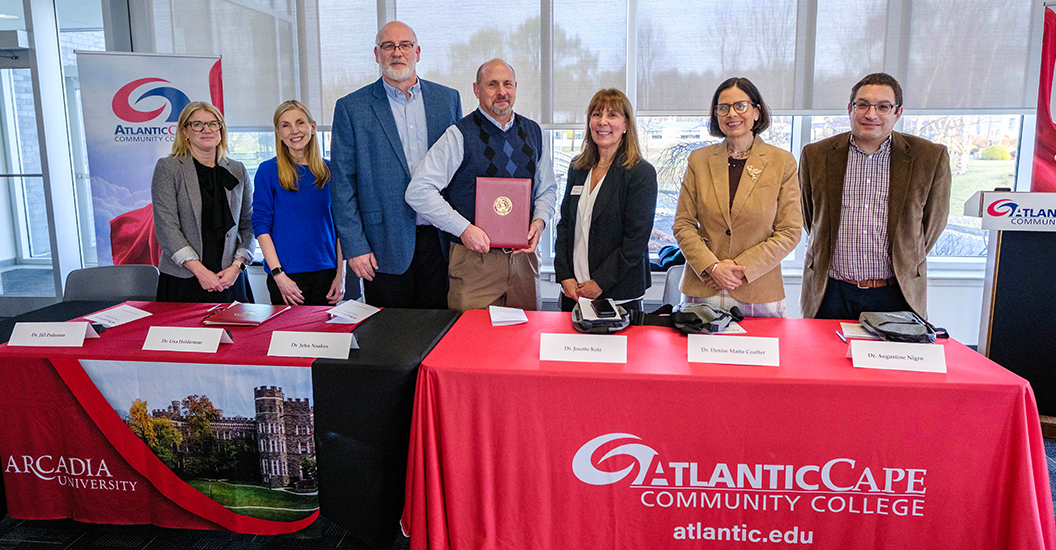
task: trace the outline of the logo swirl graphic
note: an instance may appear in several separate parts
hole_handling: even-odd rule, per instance
[[[593,460],[593,455],[599,448],[607,443],[620,439],[627,439],[640,440],[638,436],[622,433],[610,433],[595,438],[583,445],[575,454],[572,463],[573,474],[583,482],[592,485],[606,485],[618,482],[625,478],[634,468],[633,464],[621,470],[614,472],[597,469]],[[637,461],[638,471],[634,484],[642,484],[648,468],[657,452],[644,444],[636,443],[625,443],[604,454],[598,461],[598,465],[613,456],[624,455],[633,457]]]
[[[1009,199],[1001,199],[990,204],[987,208],[987,213],[991,216],[998,217],[1003,216],[1007,216],[1011,217],[1014,212],[1018,209],[1018,204],[1014,203]]]
[[[493,208],[496,213],[501,216],[509,215],[513,208],[512,200],[504,196],[500,196],[494,201]]]
[[[149,97],[160,97],[168,101],[171,108],[170,114],[165,122],[177,122],[180,114],[186,105],[190,103],[189,98],[181,91],[175,88],[165,86],[152,88],[144,92],[133,102],[130,97],[134,90],[144,85],[157,82],[169,83],[169,81],[159,78],[144,78],[130,82],[118,90],[112,101],[112,109],[117,117],[127,122],[134,123],[140,123],[153,120],[164,112],[165,106],[152,111],[141,111],[132,106]]]

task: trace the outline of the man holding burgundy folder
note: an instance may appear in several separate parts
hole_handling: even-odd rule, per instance
[[[407,203],[425,219],[443,231],[442,242],[449,257],[450,288],[447,307],[461,311],[497,305],[532,310],[539,308],[538,256],[536,249],[541,233],[554,214],[556,203],[556,186],[549,147],[538,124],[513,112],[517,85],[513,68],[504,61],[493,58],[478,69],[473,88],[480,108],[450,127],[430,149],[414,174],[405,194]]]

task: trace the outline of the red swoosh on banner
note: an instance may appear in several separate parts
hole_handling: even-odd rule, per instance
[[[209,83],[211,100],[213,105],[224,115],[224,103],[223,90],[222,69],[221,60],[217,60],[211,68],[209,74]]]
[[[280,522],[249,517],[235,513],[198,491],[178,477],[157,458],[142,441],[133,434],[112,408],[76,359],[62,358],[52,358],[51,362],[76,399],[111,444],[128,464],[151,483],[160,493],[182,508],[231,532],[272,535],[293,533],[305,528],[319,517],[318,509],[306,518],[292,522]]]
[[[164,106],[154,111],[146,112],[138,110],[131,106],[130,95],[136,88],[145,84],[153,82],[164,82],[168,83],[168,81],[160,78],[142,78],[129,83],[119,89],[113,98],[112,103],[113,112],[121,119],[132,123],[140,123],[149,121],[161,114],[165,108]]]

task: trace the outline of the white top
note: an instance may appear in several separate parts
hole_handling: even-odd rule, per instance
[[[574,236],[573,261],[574,273],[579,284],[591,280],[588,259],[588,250],[592,213],[596,198],[604,182],[604,176],[593,189],[589,191],[593,168],[587,174],[584,186],[584,191],[581,195],[577,207],[577,217]]]

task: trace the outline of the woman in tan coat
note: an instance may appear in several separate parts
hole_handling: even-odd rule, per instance
[[[795,247],[801,237],[802,217],[795,159],[789,152],[767,144],[757,136],[770,125],[770,113],[757,88],[746,78],[734,77],[721,83],[712,98],[709,128],[712,135],[725,138],[723,142],[693,151],[690,155],[673,226],[676,239],[688,262],[680,285],[685,301],[729,308],[737,306],[745,316],[785,317],[784,292],[780,263]]]

